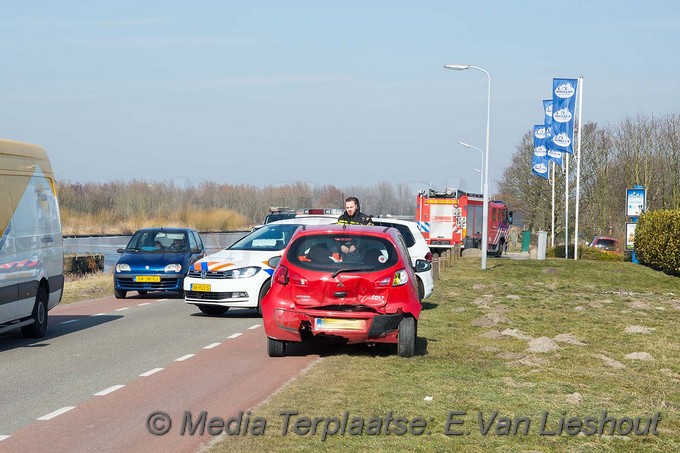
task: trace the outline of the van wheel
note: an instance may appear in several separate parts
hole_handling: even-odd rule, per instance
[[[262,300],[269,290],[271,286],[271,280],[267,280],[263,285],[260,290],[259,292],[257,310],[258,315],[262,316],[262,311],[261,302]]]
[[[416,331],[416,322],[414,318],[405,316],[400,322],[398,328],[398,356],[403,357],[412,357],[415,351]]]
[[[268,355],[271,357],[283,357],[285,353],[286,345],[285,341],[275,340],[277,339],[268,338]]]
[[[177,292],[179,298],[184,298],[184,289],[182,288],[183,289],[179,289]]]
[[[145,291],[138,291],[138,293],[139,295],[143,296],[147,295],[148,291],[144,290]]]
[[[201,304],[197,305],[200,311],[207,315],[212,316],[220,316],[228,311],[229,307],[225,307],[217,305],[209,305]]]
[[[114,288],[114,295],[116,299],[125,299],[127,292],[128,291],[123,290],[119,290]]]
[[[43,338],[46,332],[48,319],[47,300],[47,293],[43,286],[39,287],[33,311],[31,316],[35,321],[33,324],[22,327],[22,335],[27,338]]]

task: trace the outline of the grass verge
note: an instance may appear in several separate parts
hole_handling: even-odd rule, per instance
[[[65,281],[63,294],[61,304],[66,304],[109,296],[113,294],[113,274],[110,272],[99,272],[95,273],[82,275],[72,274],[65,274]]]
[[[560,260],[534,261],[491,260],[488,271],[480,272],[478,259],[460,259],[442,275],[431,298],[427,300],[419,322],[416,356],[410,359],[397,358],[392,348],[342,347],[310,349],[305,352],[320,352],[325,359],[258,407],[250,409],[250,428],[258,416],[267,422],[263,436],[247,432],[243,421],[239,435],[227,436],[211,448],[210,452],[257,451],[486,451],[680,451],[680,343],[676,334],[680,319],[679,280],[632,263]],[[390,414],[411,420],[418,416],[428,424],[423,434],[386,434],[384,421],[378,435],[368,435],[378,424],[371,417],[385,418]],[[620,430],[608,435],[613,422],[604,423],[604,435],[556,434],[562,418],[573,418],[571,431],[577,433],[576,422],[591,416],[597,432],[604,413],[619,420]],[[657,435],[619,435],[630,426],[626,420],[641,417],[642,427],[659,412],[661,419],[656,425]],[[298,417],[321,418],[316,434],[303,427],[297,435],[292,429]],[[350,415],[345,434],[322,436],[325,423],[331,432],[340,426],[328,416],[342,420],[346,411]],[[294,411],[287,435],[283,435],[283,411]],[[462,420],[463,425],[449,425],[449,431],[460,431],[469,434],[449,435],[445,431],[448,419]],[[486,435],[481,434],[480,413],[485,427],[496,411],[497,417]],[[350,435],[359,428],[353,417],[364,418],[363,435]],[[238,414],[209,414],[227,419]],[[547,412],[546,423],[541,432],[541,420]],[[465,413],[450,416],[451,410]]]

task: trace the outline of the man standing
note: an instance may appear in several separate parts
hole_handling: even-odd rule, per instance
[[[345,201],[345,211],[338,219],[337,224],[354,225],[373,225],[372,222],[371,217],[360,212],[360,207],[358,197],[348,197]],[[356,250],[356,245],[351,241],[342,245],[340,249],[343,254],[353,254]]]
[[[360,212],[360,206],[358,198],[354,197],[348,197],[345,201],[345,211],[338,219],[337,224],[372,225],[371,217]]]

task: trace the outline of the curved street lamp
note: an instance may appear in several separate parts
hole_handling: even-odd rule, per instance
[[[457,142],[462,146],[480,151],[482,159],[482,169],[484,165],[484,151],[481,149],[472,145],[470,145],[461,141]],[[484,176],[483,170],[478,169],[474,168],[476,172],[480,173],[480,192],[484,191],[483,190],[483,174]]]
[[[486,141],[486,147],[484,159],[483,178],[483,219],[481,249],[481,269],[485,271],[486,267],[488,246],[488,213],[489,207],[488,184],[489,145],[490,125],[490,108],[491,86],[491,81],[490,74],[482,68],[470,65],[452,64],[445,64],[444,68],[452,70],[462,71],[463,70],[474,69],[485,73],[488,79],[487,108]]]

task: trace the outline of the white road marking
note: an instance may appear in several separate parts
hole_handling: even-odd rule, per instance
[[[10,435],[0,435],[0,441],[1,441],[10,437]]]
[[[141,377],[147,377],[152,375],[158,372],[163,370],[163,368],[155,368],[139,375]]]
[[[106,313],[100,313],[96,314],[91,316],[103,316],[108,314]]]
[[[168,301],[170,299],[166,298],[164,299],[159,299],[158,302]]]
[[[124,387],[124,385],[115,385],[113,386],[101,391],[94,394],[96,396],[103,396],[113,392],[120,389]]]
[[[66,324],[80,321],[77,319],[72,319],[70,320],[64,321],[59,324]]]
[[[121,308],[113,310],[116,311],[122,311],[127,310],[130,308],[128,307],[123,307]]]
[[[37,420],[49,420],[69,411],[75,408],[75,406],[67,406],[62,408],[51,413],[45,415],[41,417],[37,418]]]
[[[231,339],[236,338],[242,335],[242,333],[236,333],[232,335],[226,338]]]
[[[141,303],[136,306],[143,306],[151,304],[148,302],[144,302],[146,303]]]
[[[30,347],[37,346],[46,346],[50,343],[38,342],[36,343],[31,344],[27,345]]]
[[[248,328],[250,330],[251,330],[261,327],[261,324],[257,324],[255,325],[254,325]]]
[[[220,345],[221,343],[217,342],[219,343],[213,343],[204,347],[203,349],[211,349],[216,347]]]
[[[175,360],[175,361],[180,362],[188,359],[196,355],[194,354],[187,354],[187,355],[180,357],[176,359]]]

